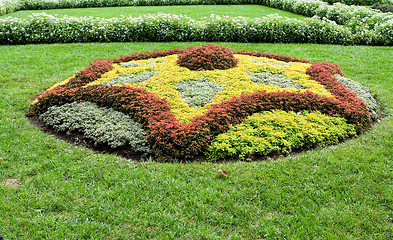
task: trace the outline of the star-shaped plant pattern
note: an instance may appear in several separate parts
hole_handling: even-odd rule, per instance
[[[243,159],[257,155],[286,154],[295,149],[306,149],[318,146],[335,143],[362,132],[371,126],[370,110],[367,106],[370,94],[357,94],[340,82],[347,82],[354,86],[353,81],[342,81],[344,75],[336,64],[328,63],[311,63],[306,60],[259,52],[249,52],[228,50],[220,51],[220,46],[205,45],[200,48],[214,48],[221,53],[229,51],[236,64],[226,69],[205,70],[201,68],[191,70],[178,64],[179,56],[183,56],[187,49],[176,49],[132,54],[115,59],[97,60],[83,70],[66,80],[55,85],[42,94],[33,102],[28,111],[29,117],[41,117],[45,124],[55,128],[54,121],[61,112],[73,110],[69,114],[83,115],[87,108],[79,104],[65,105],[76,102],[90,102],[95,104],[89,106],[89,112],[108,112],[97,108],[107,108],[123,113],[110,116],[121,116],[121,119],[111,119],[111,132],[101,131],[95,134],[93,126],[89,131],[90,137],[97,135],[102,139],[109,139],[113,142],[118,134],[122,129],[115,129],[119,122],[124,122],[123,127],[132,122],[139,125],[135,128],[146,132],[137,136],[146,136],[148,152],[160,160],[190,159],[206,155],[211,160],[236,157]],[[62,117],[62,126],[79,124],[82,133],[84,124],[79,119]],[[377,110],[373,106],[373,114]],[[215,58],[210,55],[207,59]]]

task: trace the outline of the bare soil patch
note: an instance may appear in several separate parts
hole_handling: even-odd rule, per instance
[[[1,181],[0,185],[2,186],[9,187],[17,187],[22,184],[25,183],[19,179],[15,179],[7,178],[2,181]]]

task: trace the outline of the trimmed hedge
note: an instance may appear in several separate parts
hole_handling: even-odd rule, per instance
[[[393,13],[393,4],[382,4],[378,2],[376,3],[372,6],[372,9],[374,9],[378,10],[382,12],[391,13]]]
[[[34,5],[42,8],[111,6],[162,5],[217,4],[258,4],[280,9],[311,17],[316,16],[327,20],[320,21],[316,19],[308,20],[281,19],[277,16],[259,19],[229,18],[212,17],[204,21],[195,21],[189,18],[160,15],[155,16],[151,15],[140,18],[117,18],[109,19],[75,18],[69,17],[57,19],[49,15],[35,15],[29,20],[7,18],[0,21],[0,43],[5,44],[84,42],[133,41],[153,41],[152,33],[158,35],[157,41],[221,41],[244,42],[280,42],[350,44],[383,45],[393,45],[393,14],[384,13],[360,6],[349,6],[341,3],[329,4],[320,0],[178,0],[158,1],[154,0],[90,1],[61,0],[57,2],[49,2],[34,0],[13,1],[6,3],[0,4],[0,14],[5,14],[21,7],[25,9],[34,9]],[[141,25],[135,24],[137,20],[141,20]],[[345,27],[333,25],[332,21]],[[328,31],[323,34],[320,29]],[[241,25],[236,29],[236,23]],[[167,23],[174,20],[176,23]],[[124,36],[121,31],[125,31]]]
[[[386,45],[391,45],[393,37],[393,29],[392,24],[387,24],[385,23],[393,21],[393,14],[380,12],[366,7],[353,5],[349,6],[341,3],[337,3],[330,5],[327,3],[320,0],[267,0],[262,4],[264,5],[288,11],[310,17],[317,16],[323,19],[327,19],[335,22],[338,24],[349,27],[354,35],[354,44]]]
[[[7,14],[9,14],[13,12],[21,10],[21,1],[19,0],[7,0],[5,1],[0,1],[0,16]]]
[[[128,86],[121,86],[85,85],[100,78],[104,73],[112,69],[112,64],[134,60],[154,58],[181,53],[185,50],[173,49],[164,52],[160,51],[135,54],[110,60],[97,60],[88,67],[77,74],[66,83],[50,89],[39,96],[29,109],[28,116],[37,116],[46,111],[49,107],[79,101],[90,101],[101,107],[110,107],[129,116],[135,121],[143,125],[147,133],[147,139],[154,155],[160,160],[191,159],[205,152],[208,148],[213,138],[219,134],[227,131],[230,125],[237,124],[252,114],[276,109],[297,112],[305,110],[312,111],[318,111],[329,116],[339,116],[346,119],[348,124],[353,124],[358,134],[370,128],[371,124],[370,112],[365,103],[352,92],[341,84],[333,75],[337,74],[344,75],[338,67],[330,63],[312,63],[306,71],[310,78],[323,85],[334,97],[320,95],[310,91],[300,92],[257,92],[250,94],[244,94],[211,106],[204,114],[194,117],[191,122],[181,123],[171,111],[166,99],[139,88]],[[269,57],[282,60],[307,62],[306,60],[294,59],[289,57],[270,54],[251,52],[242,53],[249,55]],[[236,54],[241,54],[242,52],[232,51]]]
[[[5,44],[54,43],[89,42],[122,42],[145,41],[217,41],[240,42],[266,42],[299,43],[342,44],[353,44],[356,40],[350,30],[346,27],[340,26],[330,21],[313,18],[303,20],[291,19],[275,15],[255,19],[239,17],[221,17],[214,15],[204,20],[196,21],[187,17],[168,14],[146,15],[137,18],[125,17],[106,19],[87,17],[78,18],[70,17],[55,18],[53,15],[41,14],[35,14],[28,20],[13,18],[0,19],[0,43]],[[380,39],[372,38],[372,42],[378,44]]]
[[[392,3],[392,0],[322,0],[329,3],[330,4],[336,3],[338,2],[349,5],[372,5],[378,2],[381,3]]]

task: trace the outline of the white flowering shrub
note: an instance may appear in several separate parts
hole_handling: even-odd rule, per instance
[[[313,18],[302,20],[292,19],[275,15],[271,15],[262,18],[224,17],[213,15],[198,22],[186,16],[169,14],[145,15],[136,18],[130,17],[124,17],[107,19],[88,17],[75,18],[66,16],[61,18],[57,18],[51,15],[42,13],[33,15],[28,19],[6,18],[0,20],[0,43],[5,44],[51,43],[88,42],[108,42],[161,41],[220,41],[243,42],[285,42],[345,44],[350,44],[354,41],[351,31],[347,28],[330,21]]]
[[[105,7],[128,6],[159,6],[182,5],[196,5],[223,4],[253,4],[260,2],[259,0],[22,0],[23,4],[21,7],[22,10],[50,9],[59,8],[77,8],[100,7]]]
[[[331,4],[338,2],[349,5],[371,5],[377,3],[377,2],[382,3],[393,3],[393,1],[391,0],[322,0]]]
[[[376,27],[376,31],[379,35],[381,38],[381,42],[386,43],[386,45],[393,45],[393,19],[392,19],[383,23]]]
[[[304,20],[298,20],[283,18],[277,16],[259,19],[214,17],[207,18],[203,21],[198,21],[182,16],[163,14],[142,16],[138,18],[123,17],[110,19],[65,17],[57,19],[49,15],[33,15],[31,19],[26,21],[8,18],[0,20],[0,43],[7,44],[71,42],[148,41],[201,41],[269,42],[296,42],[346,44],[392,45],[393,36],[390,22],[393,18],[393,14],[387,13],[361,6],[349,5],[338,3],[331,5],[321,0],[161,0],[11,0],[0,2],[0,16],[17,10],[80,7],[174,5],[207,4],[258,4],[276,8],[310,17],[317,16],[322,19]],[[342,26],[334,26],[333,21],[337,24]],[[321,34],[321,30],[329,32]],[[345,33],[349,29],[352,33]]]
[[[149,153],[150,151],[146,138],[146,134],[141,124],[135,122],[131,118],[124,114],[115,110],[106,108],[99,108],[96,104],[89,102],[74,102],[69,104],[65,104],[59,107],[57,106],[50,107],[47,111],[39,116],[39,119],[49,126],[53,127],[55,130],[70,133],[70,131],[77,131],[83,133],[84,137],[91,140],[96,144],[106,144],[112,148],[127,146],[131,147],[133,151],[143,153]]]
[[[0,0],[0,16],[14,12],[19,10],[21,6],[21,0]]]
[[[162,62],[157,61],[147,61],[149,62],[139,63],[120,63],[121,66],[127,68],[132,68],[142,66],[155,65]]]

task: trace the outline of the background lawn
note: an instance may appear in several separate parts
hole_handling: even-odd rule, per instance
[[[22,184],[15,187],[0,186],[0,233],[7,239],[224,239],[284,238],[289,239],[393,239],[393,119],[392,115],[393,97],[393,57],[393,47],[344,46],[301,44],[251,44],[217,43],[238,50],[252,50],[294,56],[315,61],[329,61],[338,64],[347,76],[363,84],[372,90],[385,108],[387,116],[366,134],[341,144],[292,156],[260,162],[196,163],[159,163],[149,160],[139,162],[110,155],[96,154],[90,150],[74,146],[45,134],[29,123],[23,112],[35,95],[84,68],[90,62],[98,58],[114,58],[135,52],[182,48],[203,43],[91,43],[79,44],[0,46],[0,155],[3,159],[0,163],[0,182],[9,179],[18,179]],[[227,178],[220,176],[218,168],[230,172]]]
[[[210,16],[212,14],[223,16],[237,17],[238,16],[255,18],[259,18],[271,14],[276,14],[292,18],[302,19],[307,17],[304,16],[260,5],[191,5],[187,6],[147,6],[125,7],[114,7],[92,8],[59,9],[38,10],[26,11],[20,11],[10,14],[0,16],[0,18],[10,17],[23,18],[27,19],[32,13],[41,13],[43,12],[60,17],[67,15],[77,17],[90,16],[107,18],[118,17],[122,15],[136,17],[146,14],[169,13],[178,15],[182,14],[195,19],[199,19]]]

